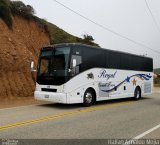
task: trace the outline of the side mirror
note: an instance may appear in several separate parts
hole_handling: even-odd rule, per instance
[[[35,69],[34,68],[34,62],[32,60],[31,65],[31,72],[35,72],[37,70]]]
[[[76,67],[77,64],[76,59],[73,59],[72,65],[73,63],[73,68]]]
[[[34,68],[34,62],[32,60],[31,64],[30,68],[31,66],[31,73],[32,79],[35,83],[36,79],[36,76],[34,72],[38,71],[35,69]]]

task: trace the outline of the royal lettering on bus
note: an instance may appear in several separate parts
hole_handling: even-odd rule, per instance
[[[115,78],[117,71],[116,72],[112,74],[108,74],[106,70],[104,69],[102,70],[101,70],[99,75],[97,76],[100,78],[106,78],[108,80],[111,78]]]

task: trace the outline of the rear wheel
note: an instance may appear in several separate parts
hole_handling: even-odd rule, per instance
[[[87,89],[85,93],[84,94],[84,103],[83,101],[84,106],[88,107],[92,105],[94,102],[95,95],[93,91],[91,89]]]
[[[139,87],[136,87],[134,94],[134,98],[135,100],[139,100],[141,97],[141,91]]]

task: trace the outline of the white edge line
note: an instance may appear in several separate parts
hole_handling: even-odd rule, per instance
[[[159,127],[160,129],[160,124],[156,126],[141,134],[133,138],[134,139],[139,139],[154,131],[158,129]]]
[[[140,139],[150,133],[158,129],[159,127],[160,129],[160,124],[150,129],[139,135],[128,141],[123,144],[124,145],[128,145],[133,144],[134,141]]]

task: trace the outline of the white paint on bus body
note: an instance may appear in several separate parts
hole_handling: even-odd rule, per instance
[[[94,68],[85,71],[75,76],[69,80],[69,81],[62,85],[58,86],[50,85],[50,89],[54,89],[58,90],[55,92],[51,92],[41,91],[42,88],[47,88],[48,85],[42,85],[36,84],[35,99],[40,100],[50,101],[53,102],[69,104],[78,103],[83,103],[83,97],[85,92],[88,88],[92,88],[95,90],[96,94],[96,101],[115,99],[123,98],[134,97],[135,88],[138,86],[141,88],[141,92],[142,96],[148,95],[152,93],[153,83],[153,73],[151,72],[134,71],[128,70],[108,69],[102,68]]]

